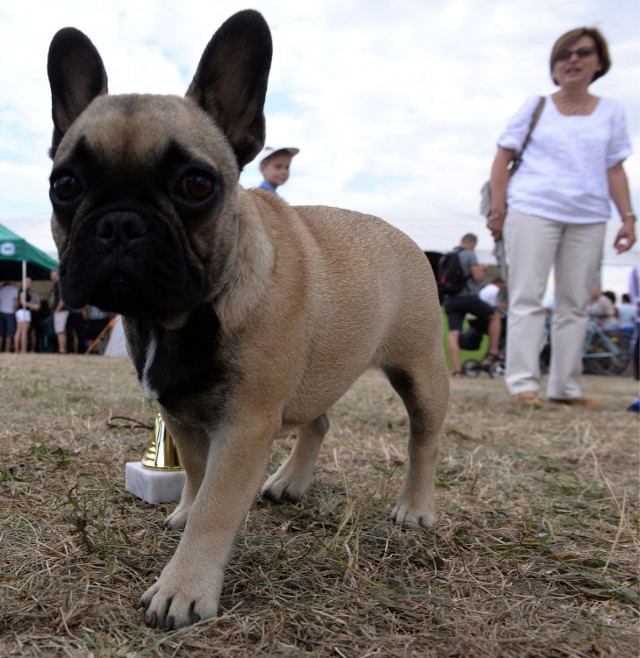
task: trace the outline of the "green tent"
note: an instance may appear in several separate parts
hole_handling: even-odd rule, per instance
[[[35,280],[49,280],[50,272],[58,268],[58,262],[4,226],[0,223],[0,282],[7,281],[21,281],[27,276]]]

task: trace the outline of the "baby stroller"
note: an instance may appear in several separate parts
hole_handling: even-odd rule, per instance
[[[492,378],[496,378],[504,376],[505,370],[505,363],[503,358],[494,359],[490,364],[483,365],[483,361],[471,358],[464,361],[461,367],[462,371],[465,376],[474,378],[479,376],[481,372],[486,371]],[[469,329],[461,332],[459,339],[459,345],[462,350],[476,350],[480,347],[483,337],[487,330],[487,321],[476,318],[469,318]]]

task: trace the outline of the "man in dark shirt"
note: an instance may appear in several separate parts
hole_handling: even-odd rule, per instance
[[[499,345],[501,329],[500,315],[495,308],[480,299],[479,294],[479,284],[483,279],[487,265],[479,264],[475,251],[478,237],[473,234],[469,233],[463,236],[460,243],[459,259],[463,273],[468,277],[465,286],[459,293],[452,295],[447,295],[444,300],[444,308],[447,316],[449,328],[448,344],[450,357],[454,368],[453,377],[462,377],[459,352],[459,338],[465,316],[469,313],[480,319],[488,321],[489,350],[482,362],[482,367],[488,367],[491,363],[499,358]]]

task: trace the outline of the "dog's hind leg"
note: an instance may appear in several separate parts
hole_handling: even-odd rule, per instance
[[[391,384],[403,400],[408,413],[410,425],[410,435],[408,445],[408,461],[405,480],[400,493],[398,502],[391,514],[391,518],[396,524],[406,527],[433,527],[436,518],[435,503],[435,477],[438,448],[439,432],[444,421],[447,406],[449,382],[445,367],[434,367],[434,364],[419,364],[423,367],[412,366],[406,369],[388,368],[384,369]]]
[[[297,432],[297,438],[291,453],[275,474],[268,479],[261,490],[261,495],[265,498],[274,502],[293,501],[299,500],[309,487],[313,479],[313,472],[322,441],[328,430],[329,424],[327,416],[323,414],[310,423],[299,428]]]

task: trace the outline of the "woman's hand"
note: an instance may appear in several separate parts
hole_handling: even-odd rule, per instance
[[[628,181],[622,162],[607,170],[610,196],[619,212],[622,219],[622,226],[619,230],[613,245],[616,250],[619,254],[630,250],[636,241],[635,228],[636,217],[632,210]]]
[[[487,219],[486,225],[492,236],[495,242],[499,241],[502,237],[504,223],[506,216],[506,211],[492,210]]]
[[[636,242],[635,229],[635,216],[630,216],[624,218],[622,226],[618,232],[613,246],[619,254],[630,250]]]
[[[490,182],[492,205],[491,211],[487,218],[487,227],[495,241],[501,240],[504,223],[506,216],[506,193],[510,175],[508,168],[509,164],[515,156],[515,151],[511,149],[506,149],[502,147],[498,147],[496,155],[492,164]]]

